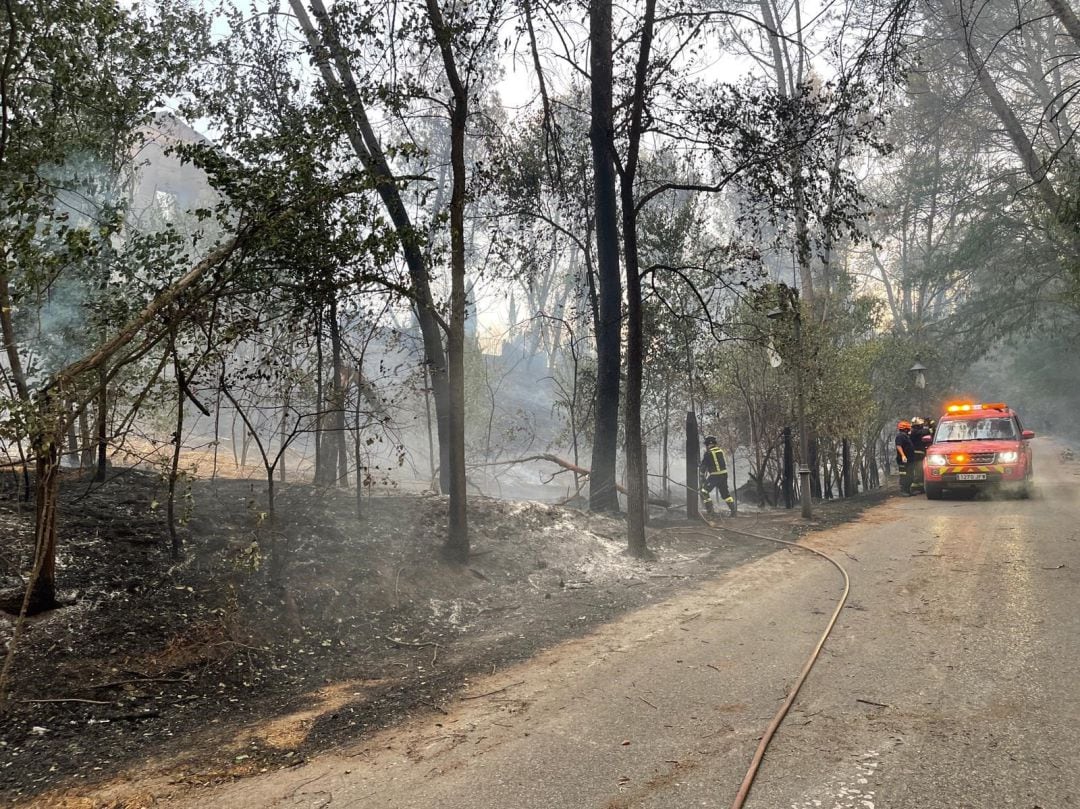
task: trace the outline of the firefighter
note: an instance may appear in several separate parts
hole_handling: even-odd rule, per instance
[[[895,441],[897,462],[900,476],[899,481],[900,491],[903,496],[911,496],[912,472],[912,467],[914,463],[914,449],[910,435],[911,423],[906,420],[900,420],[897,425],[898,430]]]
[[[700,465],[701,483],[700,493],[703,499],[707,514],[713,514],[713,505],[710,493],[713,489],[719,490],[720,495],[728,505],[731,515],[735,516],[736,508],[734,499],[729,493],[725,454],[719,446],[715,436],[710,435],[705,437],[704,441],[706,449]]]
[[[914,463],[910,469],[911,473],[912,491],[924,491],[924,472],[923,463],[926,453],[926,445],[923,441],[923,437],[932,435],[927,419],[916,417],[911,420],[910,437],[914,455]]]

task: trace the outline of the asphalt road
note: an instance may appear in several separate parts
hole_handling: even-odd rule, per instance
[[[1059,463],[1053,444],[1035,444],[1039,491],[1033,500],[892,500],[842,529],[813,535],[806,541],[843,562],[853,580],[850,601],[795,707],[772,745],[746,806],[767,809],[1000,809],[1004,807],[1059,809],[1080,805],[1080,465]],[[635,613],[584,639],[559,646],[526,664],[472,684],[465,698],[439,713],[374,737],[353,749],[283,771],[169,800],[167,806],[485,809],[729,807],[758,739],[827,621],[843,586],[836,570],[811,554],[783,550],[735,570],[676,600]]]

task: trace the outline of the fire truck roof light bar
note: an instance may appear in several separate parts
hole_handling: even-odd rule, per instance
[[[949,404],[946,408],[947,413],[963,413],[981,410],[993,410],[1004,411],[1008,406],[1003,402],[974,404],[972,403],[965,402]]]

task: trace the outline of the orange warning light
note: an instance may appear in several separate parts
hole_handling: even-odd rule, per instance
[[[946,412],[950,414],[961,413],[992,409],[1002,411],[1008,408],[1004,402],[974,404],[969,402],[957,402],[946,405]]]

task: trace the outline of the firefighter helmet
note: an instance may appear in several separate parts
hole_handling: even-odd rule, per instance
[[[707,447],[717,445],[718,443],[716,436],[712,435],[708,435],[704,437],[704,442]]]
[[[900,420],[897,425],[898,430],[904,431],[911,429],[911,422],[904,420]]]

